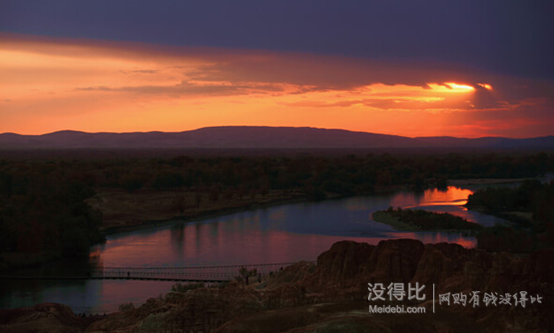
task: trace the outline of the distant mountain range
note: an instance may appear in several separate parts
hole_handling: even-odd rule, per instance
[[[73,149],[86,148],[109,149],[151,149],[155,148],[174,149],[198,149],[221,148],[226,149],[239,148],[267,149],[271,148],[284,149],[314,149],[335,148],[364,149],[399,148],[465,148],[498,149],[554,149],[554,136],[519,139],[496,137],[486,137],[473,139],[448,137],[419,137],[413,138],[391,135],[333,129],[323,129],[304,127],[268,127],[246,126],[229,126],[227,127],[210,127],[181,132],[92,133],[73,131],[62,131],[41,135],[22,135],[11,133],[0,134],[0,149]]]

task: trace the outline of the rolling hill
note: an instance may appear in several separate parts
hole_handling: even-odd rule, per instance
[[[180,132],[168,132],[90,133],[75,131],[62,131],[41,135],[22,135],[11,133],[0,134],[0,149],[78,149],[82,148],[105,149],[214,149],[319,149],[332,148],[365,149],[398,148],[479,148],[502,149],[554,149],[554,136],[520,139],[497,137],[486,137],[473,139],[448,137],[419,137],[413,138],[391,135],[333,129],[323,129],[304,127],[224,126],[226,127],[209,127]]]

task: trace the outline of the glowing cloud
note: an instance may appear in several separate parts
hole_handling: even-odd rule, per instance
[[[477,83],[477,86],[484,88],[488,90],[492,90],[493,89],[491,85],[484,83]]]
[[[554,124],[552,113],[554,85],[550,82],[539,82],[486,75],[453,66],[439,68],[432,64],[412,64],[290,53],[202,48],[167,47],[142,44],[50,39],[0,33],[0,132],[38,134],[64,129],[91,131],[179,131],[208,126],[229,125],[308,126],[386,133],[410,136],[446,135],[463,136],[479,136],[518,132],[515,136],[537,135],[536,124]],[[503,109],[502,117],[519,119],[508,128],[481,125],[485,121],[491,124]],[[549,129],[543,134],[552,134]]]
[[[453,92],[470,92],[474,90],[475,90],[475,88],[471,86],[463,84],[454,83],[452,82],[449,82],[444,84],[444,86],[448,87]]]

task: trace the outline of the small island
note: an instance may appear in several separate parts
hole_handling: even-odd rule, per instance
[[[484,227],[479,224],[467,221],[466,219],[446,213],[429,212],[424,210],[416,209],[404,209],[400,208],[394,209],[390,207],[386,210],[378,211],[373,213],[372,217],[374,221],[390,225],[395,229],[409,231],[476,231],[480,230]]]

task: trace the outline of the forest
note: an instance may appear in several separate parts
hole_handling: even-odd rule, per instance
[[[481,189],[470,195],[466,206],[470,209],[480,210],[488,214],[499,216],[512,222],[512,226],[502,226],[498,225],[481,231],[478,236],[479,247],[488,250],[518,252],[530,252],[542,248],[550,248],[554,246],[554,181],[547,183],[542,183],[537,180],[528,180],[516,187],[493,187]]]

